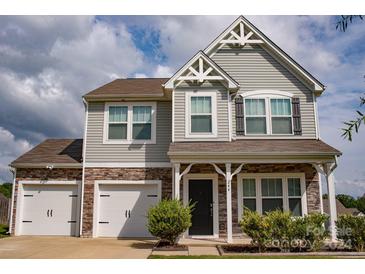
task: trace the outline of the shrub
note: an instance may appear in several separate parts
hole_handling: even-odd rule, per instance
[[[242,220],[241,219],[240,224],[242,231],[252,238],[252,243],[258,245],[259,249],[259,252],[264,251],[266,247],[271,246],[278,247],[284,251],[288,251],[304,247],[313,250],[317,250],[321,248],[328,233],[324,228],[324,224],[328,217],[325,215],[316,213],[307,215],[304,217],[295,217],[289,212],[283,212],[279,210],[269,212],[265,215],[245,209]]]
[[[191,212],[194,207],[190,205],[184,206],[181,201],[176,199],[174,200],[163,200],[153,207],[149,209],[147,216],[148,218],[148,222],[147,226],[150,233],[154,236],[162,240],[169,242],[170,245],[174,245],[176,242],[179,236],[183,233],[192,225],[191,220]]]
[[[240,226],[243,232],[247,234],[252,240],[252,244],[258,245],[259,252],[263,252],[266,248],[266,244],[270,239],[271,232],[270,229],[270,225],[265,216],[261,215],[255,211],[250,211],[249,209],[245,208],[243,215],[243,217],[240,222]]]
[[[361,252],[365,250],[365,216],[340,215],[336,222],[337,230],[337,238],[344,241],[345,245],[349,245],[357,251]]]
[[[305,226],[305,239],[310,246],[310,250],[316,251],[320,249],[323,245],[324,244],[324,240],[329,236],[329,231],[325,229],[325,224],[328,220],[329,217],[327,215],[318,213],[311,213],[311,214],[304,216],[303,219]]]

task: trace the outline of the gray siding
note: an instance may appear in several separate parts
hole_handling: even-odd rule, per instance
[[[240,84],[240,92],[252,91],[262,89],[271,89],[285,91],[289,92],[300,98],[302,130],[302,137],[311,138],[315,138],[315,118],[312,91],[290,71],[276,59],[271,56],[266,50],[259,46],[246,46],[242,49],[238,48],[232,48],[225,46],[216,53],[212,58],[216,63],[220,66],[234,79]],[[232,124],[233,128],[232,135],[235,136],[234,102],[232,102],[233,119]]]
[[[114,163],[149,162],[170,162],[167,154],[170,142],[171,142],[171,123],[172,119],[171,115],[172,111],[171,102],[157,102],[157,115],[156,120],[157,124],[156,133],[156,144],[147,144],[143,145],[133,144],[103,144],[104,102],[90,102],[89,105],[86,150],[86,162],[89,163]]]
[[[174,134],[175,142],[190,141],[229,141],[229,133],[228,110],[228,96],[227,89],[222,86],[220,88],[211,86],[211,88],[186,88],[178,89],[174,90],[174,117],[175,115],[174,124]],[[216,91],[217,95],[217,138],[185,138],[185,103],[185,91],[192,91],[197,90]]]

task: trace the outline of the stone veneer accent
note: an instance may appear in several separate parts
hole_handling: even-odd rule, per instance
[[[240,173],[297,173],[301,172],[305,173],[308,213],[315,212],[320,212],[319,179],[317,171],[309,164],[246,164]],[[227,218],[226,213],[226,187],[225,179],[222,175],[218,175],[218,180],[219,226],[219,233],[220,237],[226,236],[226,223]],[[233,232],[234,236],[241,236],[241,231],[238,222],[238,212],[237,189],[237,176],[234,176],[232,183],[232,218]],[[212,173],[216,174],[216,172],[212,165],[206,164],[197,164],[192,167],[189,173]],[[181,196],[183,192],[183,182],[180,182]],[[232,165],[232,170],[233,172],[238,165]],[[219,166],[224,172],[225,166]],[[185,169],[186,165],[182,165],[181,170]]]
[[[13,211],[12,220],[12,234],[13,236],[15,231],[16,215],[16,209],[18,193],[18,182],[26,180],[28,181],[35,180],[56,180],[54,181],[61,180],[82,180],[82,169],[74,168],[55,168],[51,170],[44,168],[17,168],[16,173],[16,183],[15,187]]]
[[[171,198],[172,190],[172,168],[85,168],[85,181],[84,190],[83,217],[82,234],[83,237],[92,237],[93,219],[93,211],[94,189],[94,184],[96,180],[162,180],[162,198]]]

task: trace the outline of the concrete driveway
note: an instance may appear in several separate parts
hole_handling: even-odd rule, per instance
[[[29,258],[40,259],[118,259],[147,258],[150,254],[155,240],[114,239],[100,238],[95,239],[87,238],[65,237],[33,236],[19,236],[17,237],[11,237],[0,239],[0,258],[15,259]]]

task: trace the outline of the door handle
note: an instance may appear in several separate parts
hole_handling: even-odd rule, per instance
[[[47,217],[49,217],[49,212],[50,210],[48,208],[47,213]]]
[[[50,216],[53,217],[53,208],[50,212]]]
[[[213,216],[213,205],[211,202],[210,207],[210,215]]]
[[[130,209],[128,212],[129,216],[128,216],[130,219]]]

